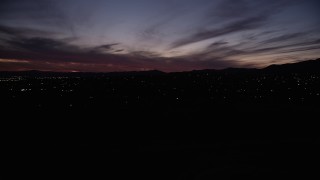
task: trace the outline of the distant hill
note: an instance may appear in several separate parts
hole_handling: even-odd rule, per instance
[[[60,72],[46,71],[42,71],[33,70],[29,71],[4,71],[0,72],[0,76],[4,77],[15,76],[19,76],[38,77],[55,77],[59,76],[72,77],[85,77],[104,76],[128,76],[135,75],[133,76],[146,75],[150,75],[150,76],[166,74],[166,73],[159,71],[155,70],[147,71],[138,71],[118,72],[109,72],[105,73],[99,72]]]
[[[263,69],[262,70],[266,72],[279,73],[279,72],[284,73],[301,73],[316,72],[320,72],[320,59],[316,59],[318,60],[312,60],[304,61],[296,63],[285,64],[279,65],[272,65],[267,67]]]
[[[312,73],[319,72],[320,74],[320,59],[315,59],[317,60],[310,60],[293,63],[275,65],[271,65],[267,67],[262,69],[248,68],[228,68],[221,70],[208,69],[202,70],[197,70],[191,72],[193,73],[208,73],[213,74],[213,73],[234,74],[242,74],[263,73]]]
[[[320,73],[320,58],[315,60],[309,60],[296,63],[285,64],[277,65],[271,65],[267,67],[262,69],[246,68],[229,68],[221,70],[210,69],[200,70],[196,70],[188,72],[181,72],[178,74],[185,73],[198,73],[202,74],[206,73],[215,74],[244,74],[261,73],[259,72],[266,73]],[[76,77],[80,77],[109,76],[140,76],[140,75],[144,76],[146,75],[155,76],[167,74],[172,74],[156,70],[146,71],[140,71],[118,72],[109,72],[105,73],[91,72],[60,72],[42,71],[33,70],[29,71],[16,71],[18,72],[10,71],[4,71],[0,72],[0,76],[4,77],[15,76],[43,77],[48,76],[53,77],[57,76]]]

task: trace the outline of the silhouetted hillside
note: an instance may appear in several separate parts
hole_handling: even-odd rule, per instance
[[[285,64],[279,65],[272,65],[267,67],[263,69],[266,72],[273,72],[280,73],[278,72],[287,73],[303,73],[316,72],[320,72],[320,59],[316,59],[318,60],[312,60],[304,61],[296,63]]]
[[[210,69],[189,71],[190,72],[181,72],[177,74],[183,73],[200,74],[207,74],[205,73],[214,74],[220,74],[218,73],[227,74],[244,74],[261,73],[259,72],[268,73],[299,73],[320,72],[320,58],[315,60],[311,60],[295,63],[276,65],[272,65],[267,67],[263,69],[247,68],[228,68],[221,70]],[[156,70],[144,71],[139,71],[117,72],[104,72],[106,73],[100,72],[62,72],[42,71],[32,70],[30,71],[4,71],[0,72],[0,76],[4,77],[17,76],[43,77],[54,77],[58,76],[73,77],[81,77],[104,76],[141,76],[139,75],[145,76],[149,76],[171,74]]]
[[[254,175],[253,179],[271,179],[275,177],[292,178],[313,179],[306,176],[311,168],[317,169],[312,165],[320,161],[319,148],[320,137],[318,129],[311,130],[318,127],[317,117],[320,109],[320,85],[319,60],[293,64],[273,66],[263,69],[241,69],[231,68],[223,70],[208,70],[174,73],[165,73],[158,71],[99,73],[64,73],[33,71],[21,72],[2,72],[0,79],[0,110],[3,122],[10,124],[2,126],[8,130],[3,139],[9,142],[8,149],[17,160],[10,159],[10,163],[32,168],[35,172],[25,171],[28,173],[42,175],[53,174],[56,179],[64,176],[64,170],[73,177],[77,173],[70,172],[70,167],[85,173],[89,169],[102,169],[103,174],[87,173],[87,179],[93,179],[92,175],[102,176],[108,173],[121,179],[129,179],[135,176],[141,179],[161,179],[202,180],[190,177],[205,177],[201,179],[225,179],[225,174],[233,174],[235,178]],[[32,161],[38,166],[30,166]],[[308,72],[306,73],[289,73],[291,72]],[[63,170],[54,170],[58,167]]]
[[[149,76],[150,75],[161,75],[166,73],[157,70],[145,71],[139,71],[119,72],[109,72],[105,73],[101,72],[62,72],[44,71],[32,70],[30,71],[4,71],[0,72],[0,76],[2,77],[19,76],[38,77],[62,77],[60,76],[69,77],[81,77],[108,76],[127,76],[132,75],[136,76],[145,75]]]

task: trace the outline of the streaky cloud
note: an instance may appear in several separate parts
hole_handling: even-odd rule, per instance
[[[198,32],[188,37],[181,39],[177,41],[172,44],[172,48],[176,48],[190,44],[195,43],[209,39],[238,32],[255,29],[260,27],[263,26],[267,19],[267,17],[263,15],[260,16],[247,18],[246,18],[232,23],[220,28],[212,30],[207,30]]]
[[[291,40],[298,38],[300,38],[306,36],[307,33],[298,32],[300,33],[295,33],[282,35],[277,37],[272,38],[262,42],[262,44],[277,43],[286,41]]]

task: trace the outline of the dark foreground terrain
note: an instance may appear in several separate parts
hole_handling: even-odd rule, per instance
[[[32,71],[28,72],[2,72],[0,80],[0,107],[4,132],[2,137],[6,152],[2,155],[10,160],[5,161],[5,172],[8,172],[11,178],[17,177],[51,179],[77,178],[94,179],[179,179],[183,180],[222,179],[235,179],[244,178],[249,179],[298,178],[309,179],[314,176],[318,176],[319,164],[319,133],[318,126],[320,107],[320,70],[319,61],[281,66],[272,66],[262,70],[248,69],[229,69],[221,71],[208,70],[179,73],[164,73],[156,71],[142,72],[98,74],[92,73],[56,73]]]

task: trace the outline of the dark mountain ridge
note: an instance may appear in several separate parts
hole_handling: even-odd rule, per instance
[[[136,76],[143,75],[141,76],[148,75],[160,75],[178,73],[211,73],[209,74],[216,73],[230,74],[247,73],[311,73],[320,72],[320,57],[319,59],[303,61],[295,63],[282,64],[276,65],[276,64],[268,66],[268,67],[260,69],[252,68],[228,68],[220,70],[212,69],[197,70],[181,72],[172,72],[168,73],[157,70],[145,71],[138,71],[116,72],[64,72],[42,71],[35,70],[25,71],[4,71],[0,72],[0,76],[40,76],[60,76],[73,77],[78,76],[76,77],[99,76],[129,76],[133,75]]]
[[[287,72],[292,73],[311,72],[320,72],[320,59],[315,59],[317,60],[311,60],[303,61],[296,63],[291,63],[279,65],[271,65],[263,69],[264,71],[269,72]]]

